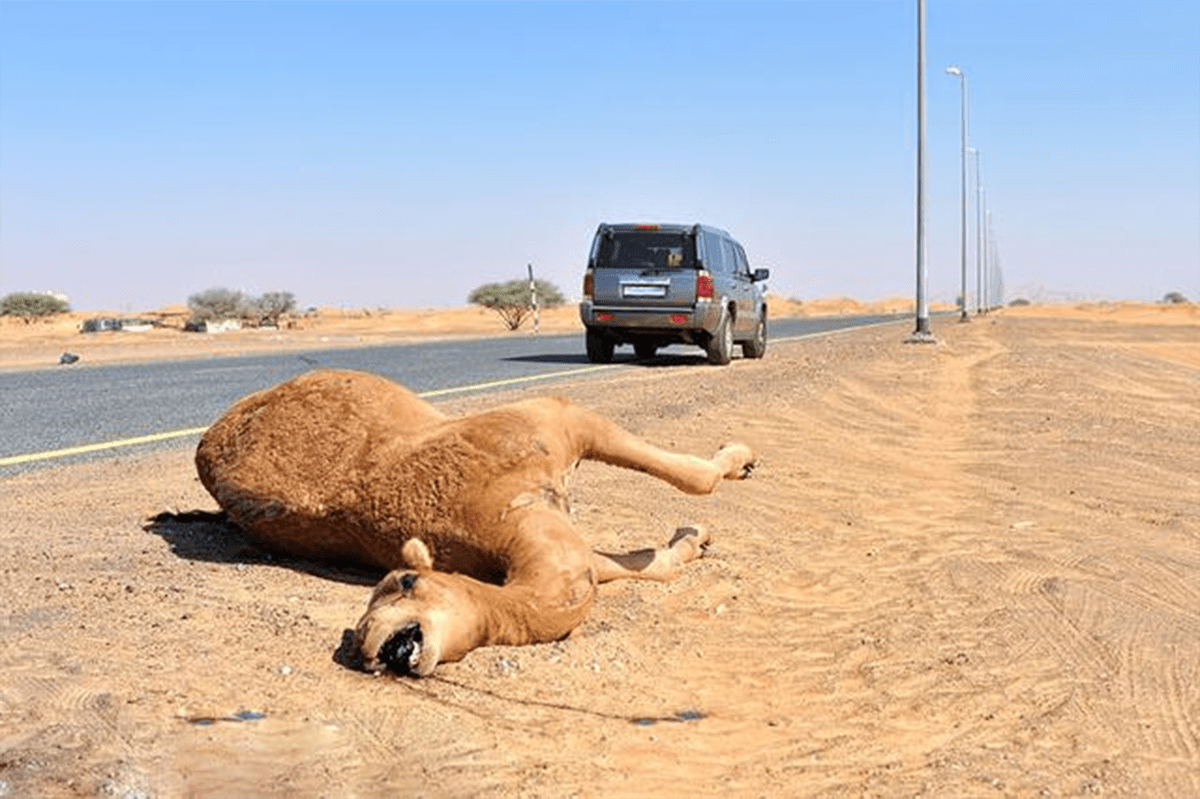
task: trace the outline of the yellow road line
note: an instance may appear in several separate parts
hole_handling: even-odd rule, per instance
[[[35,453],[0,458],[0,467],[18,465],[42,460],[46,460],[74,455],[161,441],[203,433],[208,427],[201,427],[182,430],[166,432],[119,440]]]
[[[4,457],[0,458],[0,467],[20,465],[33,462],[157,442],[194,435],[204,434],[208,426],[179,430],[55,450]],[[489,389],[563,376],[589,373],[616,368],[617,365],[601,365],[507,379],[418,393],[419,397],[428,398],[472,391]]]
[[[424,398],[442,396],[457,393],[494,388],[557,377],[582,374],[616,368],[620,364],[610,364],[560,371],[500,380],[457,387],[430,391],[419,393],[418,396]]]

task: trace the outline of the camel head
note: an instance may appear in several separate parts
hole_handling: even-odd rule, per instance
[[[390,573],[375,587],[366,612],[356,627],[356,641],[364,669],[376,673],[389,669],[400,675],[429,676],[440,662],[458,660],[477,645],[477,621],[472,602],[460,576],[434,571],[428,550],[421,541],[413,539],[406,543],[403,552],[406,562],[416,568],[397,570]]]

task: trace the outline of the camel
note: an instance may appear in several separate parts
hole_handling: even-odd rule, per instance
[[[571,524],[567,480],[583,458],[644,472],[692,495],[710,494],[723,481],[749,477],[756,455],[745,444],[727,444],[710,459],[673,453],[649,444],[604,417],[558,398],[531,399],[462,417],[447,416],[399,384],[369,373],[318,369],[240,400],[205,432],[195,454],[200,481],[234,523],[265,548],[300,558],[367,564],[390,571],[375,588],[356,630],[355,643],[364,671],[427,677],[440,663],[459,660],[476,647],[550,642],[564,638],[588,616],[599,583],[625,578],[670,581],[709,544],[709,534],[701,526],[681,526],[665,547],[615,554],[593,551]]]

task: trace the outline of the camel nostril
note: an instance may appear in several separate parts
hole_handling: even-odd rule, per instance
[[[392,672],[402,675],[410,675],[423,640],[423,635],[419,623],[411,623],[402,628],[395,633],[384,643],[379,652],[379,659],[386,664]]]

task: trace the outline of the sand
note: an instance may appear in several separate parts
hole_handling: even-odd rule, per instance
[[[659,445],[706,455],[731,438],[755,445],[763,460],[752,481],[725,484],[713,498],[689,498],[642,475],[586,463],[572,482],[578,527],[601,549],[662,543],[685,520],[709,525],[715,545],[675,583],[605,585],[590,618],[569,639],[546,646],[483,648],[425,680],[371,677],[338,665],[344,635],[364,609],[375,573],[270,558],[224,525],[186,512],[216,508],[195,477],[190,446],[0,477],[0,796],[360,796],[499,797],[1200,796],[1200,318],[1195,307],[1119,305],[1003,310],[965,324],[935,319],[936,345],[905,344],[909,322],[771,345],[763,361],[631,369],[554,386],[553,391],[607,414]],[[462,413],[534,393],[533,389],[441,404]]]

